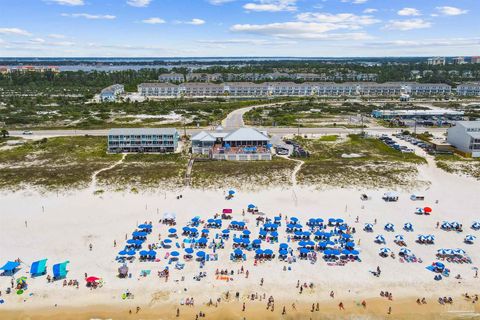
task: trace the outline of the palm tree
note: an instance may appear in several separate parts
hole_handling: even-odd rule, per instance
[[[5,129],[2,129],[0,133],[3,138],[5,138],[9,136],[9,132]]]

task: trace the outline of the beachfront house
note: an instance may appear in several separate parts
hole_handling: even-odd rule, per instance
[[[118,128],[114,129],[111,129],[108,134],[108,153],[171,153],[177,150],[179,138],[179,132],[174,128]]]
[[[244,161],[255,160],[271,160],[272,158],[270,139],[266,133],[253,128],[242,128],[232,131],[225,131],[220,127],[213,131],[203,131],[194,135],[191,139],[192,145],[192,153],[208,155],[213,159],[222,160]]]
[[[115,84],[103,89],[100,94],[100,100],[102,101],[111,102],[116,101],[119,96],[120,95],[124,93],[124,85],[119,84]]]
[[[469,157],[480,157],[480,121],[457,121],[454,126],[448,129],[448,133],[447,138],[448,143],[455,147],[457,151],[464,156]]]

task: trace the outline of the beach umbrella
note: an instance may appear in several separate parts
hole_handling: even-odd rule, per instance
[[[321,224],[325,221],[321,218],[316,218],[315,220],[317,224]]]
[[[151,249],[148,253],[149,256],[151,256],[155,257],[157,255],[156,251],[152,250]]]
[[[237,224],[241,227],[245,226],[245,222],[241,221],[237,222]],[[221,220],[217,220],[220,221],[221,224]]]
[[[262,252],[266,255],[271,255],[269,256],[273,255],[273,251],[270,249],[266,249]]]
[[[201,233],[204,234],[208,234],[210,231],[207,229],[202,229]]]
[[[172,240],[170,239],[164,239],[163,242],[164,244],[168,244],[172,243]]]
[[[334,250],[331,250],[331,254],[334,255],[340,255],[340,251],[336,249],[332,249]]]
[[[255,254],[258,255],[262,255],[264,253],[262,249],[257,249],[256,251],[255,249]]]
[[[190,227],[186,226],[181,229],[186,233],[190,232]]]
[[[309,220],[309,224],[314,225],[316,224],[316,219],[314,218],[310,218]]]
[[[392,251],[388,248],[381,248],[380,251],[380,253],[384,254],[388,254]]]
[[[457,249],[453,250],[454,252],[454,254],[462,256],[466,254],[466,252],[462,249]]]
[[[86,282],[88,283],[92,283],[97,282],[101,280],[100,278],[93,276],[89,276],[91,277],[86,278]]]
[[[256,244],[257,245],[261,244],[262,241],[259,239],[254,239],[252,242],[252,244]]]
[[[407,256],[411,254],[411,250],[410,250],[406,248],[402,248],[398,251],[402,254],[404,255],[408,255]]]
[[[343,231],[348,229],[346,225],[342,225],[339,227],[340,228],[338,229]]]
[[[259,235],[263,235],[261,236],[267,235],[267,231],[266,231],[262,229],[259,231]]]
[[[471,227],[471,228],[475,230],[479,230],[480,228],[480,222],[474,222]]]
[[[404,225],[404,229],[407,230],[413,230],[413,225],[410,223],[405,223]]]
[[[204,244],[208,242],[207,238],[201,237],[203,238],[199,238],[197,241],[197,243],[199,243]]]
[[[134,251],[136,250],[129,250],[131,251],[127,251],[126,254],[126,255],[130,256],[134,256],[136,252]]]
[[[248,230],[243,230],[243,234],[245,235],[249,235],[252,233]]]
[[[297,244],[301,247],[307,246],[306,245],[306,241],[301,241]]]
[[[209,224],[211,224],[215,223],[215,219],[211,218],[207,220],[208,225]],[[232,221],[232,224],[235,224],[233,223],[237,221]]]
[[[290,219],[291,223],[292,221],[295,225],[297,221],[298,222],[299,219],[296,217],[291,217]]]
[[[284,249],[280,250],[279,251],[279,255],[284,256],[286,256],[288,253],[288,251]]]
[[[443,222],[441,226],[443,229],[448,229],[452,227],[450,223],[447,222]]]
[[[457,222],[451,222],[451,226],[454,228],[458,228],[459,227],[459,223]]]
[[[280,249],[287,249],[288,248],[288,244],[284,243],[281,243],[279,246]]]
[[[373,224],[367,223],[366,223],[364,228],[367,230],[373,230]]]
[[[248,209],[253,209],[257,207],[253,204],[249,204],[248,207]]]
[[[243,251],[242,250],[237,248],[237,249],[234,250],[234,254],[237,256],[239,256],[243,255]]]
[[[278,237],[278,232],[277,231],[273,231],[272,233],[271,231],[271,236],[274,237]]]
[[[241,238],[234,238],[233,241],[235,243],[242,243],[243,242]]]
[[[190,255],[195,251],[191,248],[185,248],[185,250],[184,250],[186,254]]]
[[[393,231],[394,229],[394,225],[391,223],[387,223],[384,228],[386,229],[384,230],[391,230]]]
[[[221,232],[224,234],[229,234],[230,232],[230,230],[226,229],[225,229]]]
[[[169,230],[168,228],[168,232],[171,234],[174,234],[178,231],[174,228],[170,228]]]
[[[143,229],[152,229],[152,226],[149,224],[140,224],[138,227],[138,228]]]
[[[428,235],[424,237],[426,238],[425,239],[428,241],[433,241],[431,242],[435,241],[435,236],[433,235]]]
[[[396,235],[395,238],[397,241],[404,241],[404,236],[402,235]]]
[[[229,190],[228,193],[230,195],[234,195],[236,193],[235,190]]]
[[[351,250],[350,253],[352,255],[359,255],[359,251],[355,250]]]
[[[445,249],[438,249],[437,252],[437,254],[442,255],[448,255],[447,250]]]
[[[343,238],[348,239],[352,238],[352,235],[351,234],[347,234],[345,233],[340,236]]]
[[[122,251],[118,252],[118,255],[125,256],[123,255],[127,255],[127,251],[125,250],[120,250]]]
[[[350,250],[344,249],[341,251],[341,254],[348,255],[350,254]]]
[[[426,207],[423,209],[425,213],[431,213],[432,212],[432,208],[428,207]]]
[[[344,245],[347,247],[352,248],[355,246],[355,243],[353,242],[348,242]]]
[[[302,254],[307,254],[309,251],[307,248],[303,247],[299,249],[299,252]]]
[[[149,252],[150,251],[143,250],[139,252],[140,256],[147,256]]]
[[[477,238],[475,236],[471,235],[467,235],[465,238],[465,242],[471,242],[469,243],[475,242],[473,241]]]
[[[330,218],[329,217],[328,222],[332,224],[335,223],[336,223],[336,219],[334,218]]]
[[[375,242],[381,243],[385,243],[385,239],[384,236],[380,235],[377,235],[375,238]]]
[[[342,219],[336,219],[335,222],[338,223],[344,223],[344,220]]]
[[[196,254],[197,257],[201,258],[205,257],[205,252],[203,251],[197,251]]]
[[[178,257],[179,256],[179,252],[177,251],[173,251],[169,254],[174,257]]]

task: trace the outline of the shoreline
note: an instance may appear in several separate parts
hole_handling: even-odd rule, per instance
[[[312,307],[311,303],[299,302],[295,300],[275,302],[275,308],[273,312],[266,309],[266,302],[238,300],[233,298],[228,301],[222,300],[218,307],[202,305],[193,307],[181,306],[169,303],[156,305],[152,307],[140,305],[141,310],[136,314],[136,305],[126,306],[120,306],[116,303],[88,306],[88,310],[84,307],[39,308],[24,310],[0,310],[0,319],[5,320],[20,320],[33,319],[37,320],[58,319],[80,320],[101,319],[194,319],[197,313],[202,312],[206,315],[205,319],[267,319],[394,319],[420,319],[424,320],[435,319],[480,319],[480,303],[475,304],[460,297],[454,298],[455,302],[451,305],[440,305],[437,301],[429,300],[427,305],[417,305],[415,297],[389,301],[383,298],[366,299],[367,307],[362,307],[360,300],[342,301],[346,309],[340,310],[338,306],[340,300],[335,298],[329,302],[325,301],[319,303],[319,311],[311,311]],[[242,312],[242,304],[246,301],[246,310]],[[296,310],[292,310],[292,301],[296,303]],[[180,313],[179,318],[175,315],[178,306]],[[388,314],[388,307],[392,307],[392,313]],[[286,314],[282,314],[284,305],[286,309]]]

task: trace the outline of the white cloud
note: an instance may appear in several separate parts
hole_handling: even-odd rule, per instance
[[[346,3],[361,4],[363,4],[367,2],[369,0],[341,0],[341,2]]]
[[[407,20],[390,20],[388,24],[384,27],[387,29],[397,30],[408,31],[406,30],[421,29],[430,28],[432,24],[428,21],[421,19],[409,19]]]
[[[143,23],[150,24],[163,24],[167,22],[163,19],[157,17],[153,17],[151,18],[150,18],[142,20]]]
[[[410,8],[406,7],[408,8],[404,8],[398,11],[397,14],[401,16],[420,16],[421,14],[419,10],[414,8]]]
[[[66,13],[62,13],[61,16],[67,17],[78,18],[83,18],[93,20],[112,20],[116,18],[116,16],[112,15],[100,15],[96,14],[78,13],[70,14]]]
[[[296,4],[297,0],[256,0],[255,2],[246,3],[243,7],[246,11],[268,12],[294,11],[298,10],[297,9]]]
[[[286,23],[275,23],[259,25],[247,24],[237,24],[232,26],[230,30],[234,32],[239,32],[263,35],[268,35],[280,38],[293,39],[327,40],[345,40],[349,39],[354,40],[367,39],[371,38],[366,33],[362,32],[339,34],[338,33],[332,34],[327,32],[344,29],[352,29],[347,25],[331,23],[284,22]]]
[[[468,10],[461,9],[456,7],[444,6],[442,7],[436,7],[436,9],[440,14],[450,16],[455,16],[464,14],[468,13]]]
[[[437,39],[408,40],[377,41],[379,42],[368,43],[365,45],[372,46],[376,46],[380,47],[387,46],[410,47],[465,47],[480,46],[480,38],[439,38]]]
[[[380,22],[380,20],[368,15],[357,15],[350,13],[340,13],[336,14],[326,13],[317,13],[306,12],[297,15],[297,19],[304,22],[325,23],[338,24],[343,27],[348,27],[352,29],[359,29],[361,26],[370,25]]]
[[[215,5],[220,5],[231,2],[236,1],[237,0],[208,0],[209,3]]]
[[[279,46],[292,45],[298,43],[295,41],[282,41],[274,40],[274,41],[262,39],[227,39],[225,40],[199,40],[196,42],[208,45],[217,45],[221,46],[232,45],[242,45],[263,46]]]
[[[85,4],[84,1],[85,0],[45,0],[48,2],[52,2],[60,5],[75,6],[81,6]]]
[[[66,36],[62,34],[49,34],[48,37],[56,39],[62,39],[66,38]]]
[[[153,1],[151,0],[128,0],[127,3],[129,5],[135,7],[146,7]]]
[[[27,31],[19,28],[0,28],[0,34],[10,35],[14,35],[29,36],[32,34]]]
[[[202,25],[206,23],[206,21],[198,18],[194,18],[188,21],[175,21],[176,24],[181,24],[198,25]]]
[[[378,12],[378,9],[372,8],[368,8],[362,11],[364,12],[362,13],[369,14],[373,13]]]

